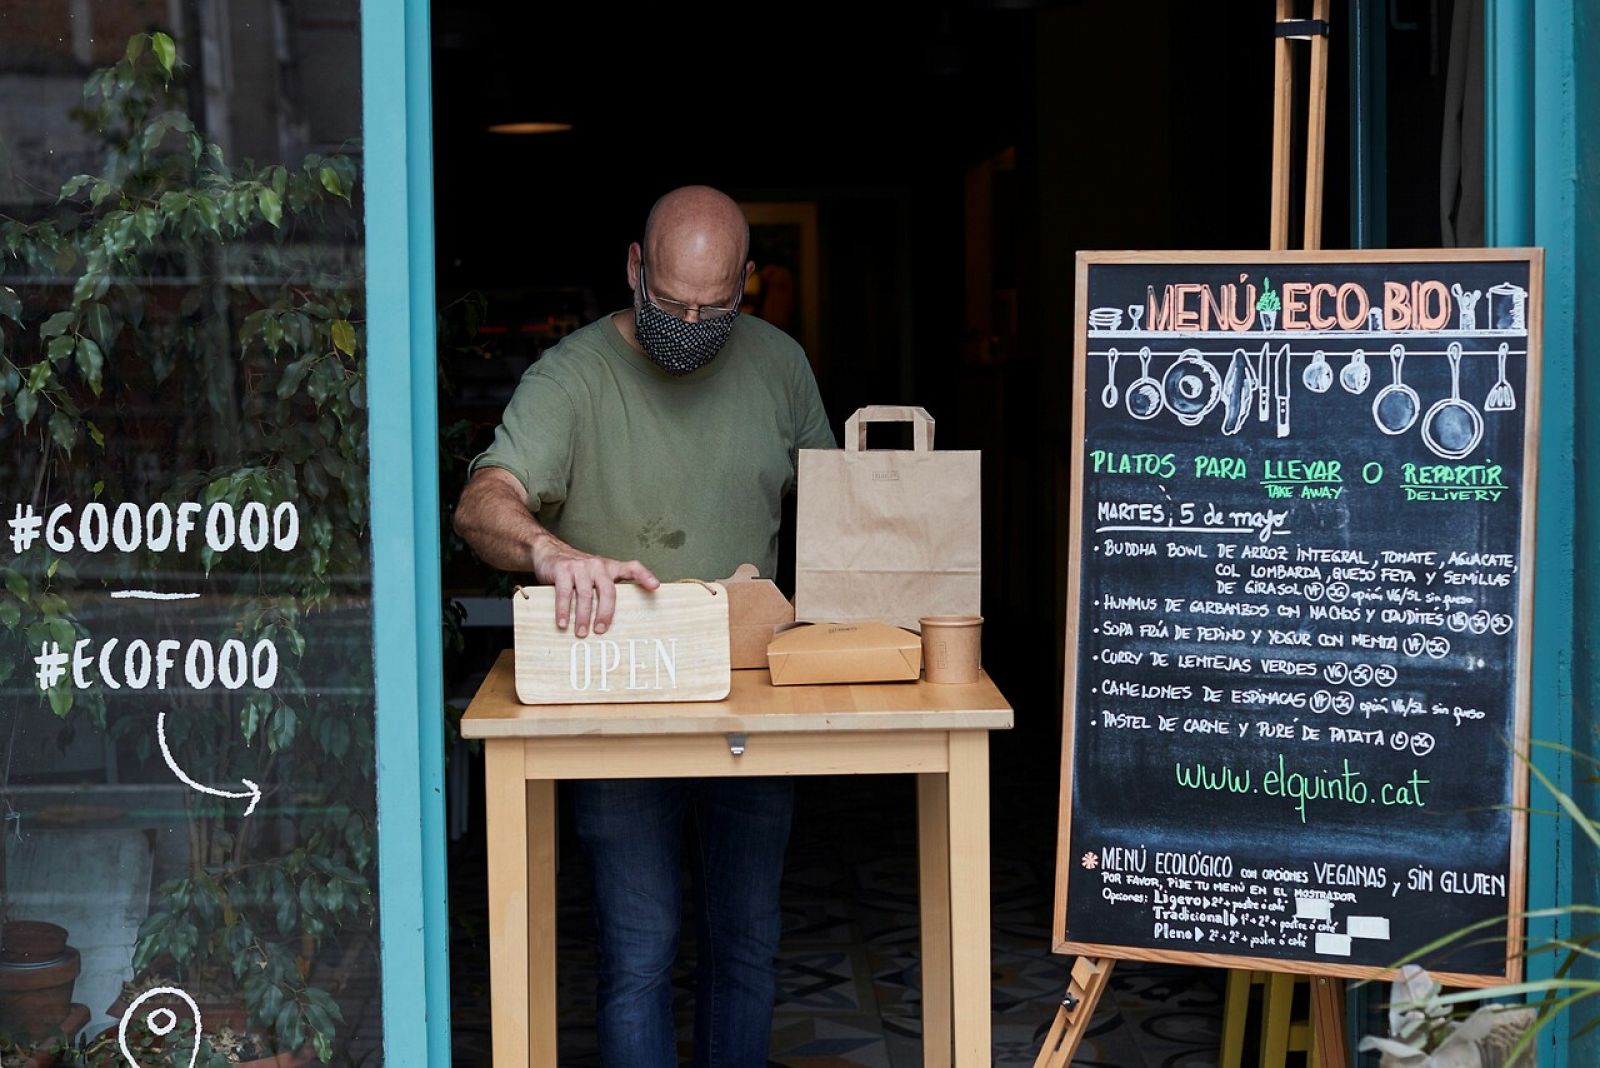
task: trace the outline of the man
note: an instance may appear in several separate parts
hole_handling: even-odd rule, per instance
[[[813,377],[802,349],[780,330],[737,311],[750,272],[748,226],[736,203],[717,190],[696,186],[675,190],[658,200],[626,261],[633,305],[569,335],[523,375],[490,448],[472,462],[473,473],[456,510],[455,529],[487,563],[556,587],[556,626],[603,634],[615,614],[615,582],[630,580],[652,590],[662,581],[727,577],[743,561],[775,573],[782,500],[794,488],[796,449],[836,447]],[[599,1034],[602,1063],[611,1068],[653,1068],[677,1065],[670,975],[677,944],[683,833],[690,822],[699,952],[693,1063],[711,1068],[759,1068],[767,1063],[779,927],[778,892],[793,800],[790,779],[731,779],[582,781],[571,784],[578,833],[592,861],[599,956]]]

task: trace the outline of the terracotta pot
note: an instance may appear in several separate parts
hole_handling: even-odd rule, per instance
[[[0,928],[0,961],[23,963],[34,963],[59,957],[66,951],[68,931],[56,924],[40,921],[11,921]]]
[[[0,1033],[33,1042],[41,1041],[56,1033],[68,1015],[73,987],[82,967],[78,951],[68,946],[60,958],[39,963],[23,964],[0,961]]]

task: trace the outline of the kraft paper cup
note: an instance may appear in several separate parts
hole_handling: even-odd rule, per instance
[[[920,618],[925,679],[930,683],[963,684],[976,682],[979,676],[982,622],[982,616],[930,616]]]

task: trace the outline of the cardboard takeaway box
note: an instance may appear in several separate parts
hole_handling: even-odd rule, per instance
[[[801,625],[777,635],[766,650],[773,685],[893,681],[915,681],[920,675],[922,658],[920,636],[878,621],[853,623]]]
[[[767,668],[767,646],[779,630],[794,623],[795,616],[793,606],[772,581],[760,578],[756,566],[747,563],[739,566],[731,577],[720,581],[728,595],[730,662],[732,669]]]

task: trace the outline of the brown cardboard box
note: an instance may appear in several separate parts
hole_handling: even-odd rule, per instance
[[[879,622],[852,623],[802,625],[778,634],[768,647],[767,654],[773,685],[917,680],[921,669],[921,645],[919,635]]]
[[[759,573],[754,565],[746,563],[739,566],[732,577],[722,580],[729,599],[730,635],[730,659],[732,669],[764,668],[768,666],[767,647],[779,629],[794,622],[794,608],[772,581],[758,577]]]

